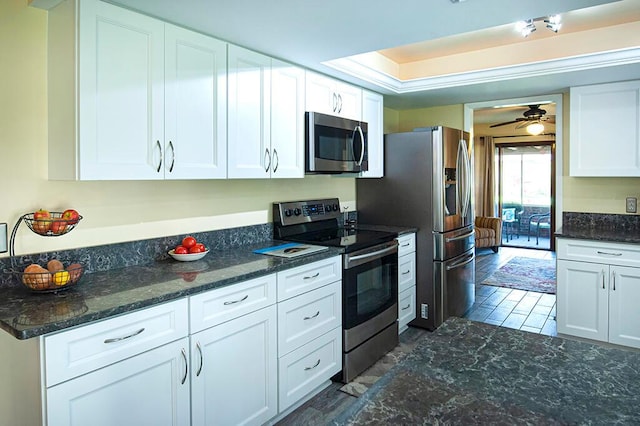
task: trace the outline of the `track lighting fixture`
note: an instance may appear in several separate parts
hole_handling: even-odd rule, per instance
[[[546,28],[556,33],[558,32],[561,27],[561,19],[560,15],[552,15],[545,18],[541,17],[541,18],[530,19],[522,21],[516,23],[516,29],[523,37],[527,37],[536,30],[536,22],[542,21],[546,24]]]

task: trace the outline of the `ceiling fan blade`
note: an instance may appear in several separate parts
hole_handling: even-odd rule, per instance
[[[517,123],[520,120],[515,120],[513,121],[505,122],[497,124],[491,125],[488,127],[493,128],[498,127],[511,124]]]

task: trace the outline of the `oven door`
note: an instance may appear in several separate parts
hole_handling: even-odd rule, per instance
[[[306,173],[330,173],[359,172],[368,170],[367,147],[367,124],[362,122],[342,118],[314,112],[306,112]]]
[[[395,304],[397,309],[398,287],[398,268],[397,241],[393,241],[378,245],[352,253],[344,254],[343,287],[343,328],[347,330],[364,323],[387,310]],[[397,310],[393,321],[397,320]]]

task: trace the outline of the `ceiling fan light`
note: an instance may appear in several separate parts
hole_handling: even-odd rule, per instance
[[[526,127],[527,134],[528,133],[532,135],[540,135],[544,130],[544,125],[539,122],[535,122],[530,124]]]

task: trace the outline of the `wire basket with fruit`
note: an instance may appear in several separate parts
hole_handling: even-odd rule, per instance
[[[26,267],[23,271],[18,273],[23,284],[32,291],[37,292],[56,292],[70,287],[76,284],[83,274],[83,266],[75,262],[65,267],[59,260],[53,259],[47,263],[47,267],[45,268],[37,264],[32,264]]]
[[[72,209],[68,209],[62,212],[51,212],[41,209],[35,212],[23,215],[22,219],[32,231],[38,234],[46,236],[58,236],[63,235],[71,231],[78,223],[83,218],[78,212]]]

